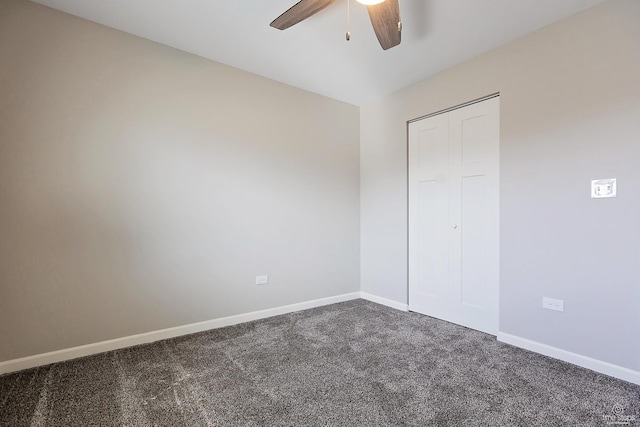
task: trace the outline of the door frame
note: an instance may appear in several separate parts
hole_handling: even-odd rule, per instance
[[[449,112],[475,104],[495,98],[500,97],[500,92],[497,92],[478,98],[421,116],[411,119],[406,122],[406,178],[407,214],[406,218],[407,224],[406,234],[407,242],[406,251],[407,255],[406,264],[407,279],[406,286],[406,294],[407,308],[410,312],[410,285],[409,281],[410,275],[410,251],[409,253],[410,246],[409,241],[410,237],[409,228],[410,213],[409,209],[410,191],[409,187],[410,173],[409,169],[410,157],[409,147],[410,141],[410,124],[418,121]],[[498,291],[496,297],[498,324],[495,329],[499,331],[500,305],[500,276],[499,272],[500,256],[500,248],[499,250],[500,237],[499,216],[498,219],[498,257],[497,261],[498,285]],[[501,164],[500,157],[500,143],[498,149],[498,200],[500,200],[500,174],[499,172]],[[500,210],[498,207],[498,215]]]

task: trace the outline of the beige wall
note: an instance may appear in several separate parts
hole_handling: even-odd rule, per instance
[[[211,319],[351,292],[359,290],[359,108],[325,98],[85,21],[24,1],[0,1],[0,361]],[[270,274],[271,284],[259,287],[253,283],[257,274]]]
[[[640,173],[637,165],[640,158],[640,3],[636,0],[613,0],[534,33],[361,108],[361,290],[400,302],[407,302],[407,198],[406,121],[499,91],[501,96],[501,190],[500,331],[634,370],[640,371],[640,311]],[[618,178],[619,198],[598,200],[590,199],[590,179]],[[542,296],[564,299],[566,311],[562,314],[541,309]]]

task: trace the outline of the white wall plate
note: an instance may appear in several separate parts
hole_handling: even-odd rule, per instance
[[[617,196],[617,180],[614,178],[610,179],[591,180],[591,198],[608,198]]]

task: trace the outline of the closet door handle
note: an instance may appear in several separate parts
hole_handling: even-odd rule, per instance
[[[454,226],[453,224],[453,229],[457,229],[458,227],[458,226],[456,223]]]

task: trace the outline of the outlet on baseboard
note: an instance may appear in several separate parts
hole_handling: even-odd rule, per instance
[[[546,309],[562,312],[564,311],[564,302],[565,301],[546,297],[543,297],[542,302],[542,307]]]
[[[256,282],[255,280],[256,285],[264,285],[269,283],[269,276],[267,275],[259,275],[261,276],[256,276]]]

